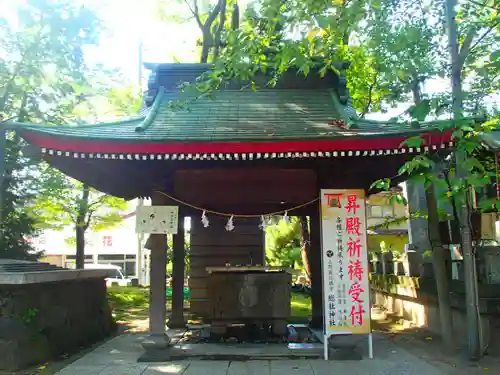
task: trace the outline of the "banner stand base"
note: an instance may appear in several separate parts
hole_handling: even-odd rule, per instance
[[[329,360],[329,335],[325,334],[323,336],[324,360]],[[369,359],[373,359],[374,358],[373,345],[373,334],[369,332],[368,337],[368,355]]]
[[[329,358],[329,353],[328,340],[329,336],[325,334],[323,338],[324,356],[324,360],[326,360],[326,362]]]
[[[371,332],[368,336],[368,348],[369,358],[372,359],[373,359],[373,335]]]

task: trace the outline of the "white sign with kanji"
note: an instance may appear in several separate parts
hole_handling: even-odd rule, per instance
[[[178,218],[179,208],[176,206],[141,206],[137,208],[136,215],[136,233],[143,234],[177,234],[178,230]]]
[[[371,333],[370,320],[370,300],[365,200],[365,195],[363,190],[326,189],[321,191],[322,251],[325,333],[328,336],[334,334],[367,334]]]

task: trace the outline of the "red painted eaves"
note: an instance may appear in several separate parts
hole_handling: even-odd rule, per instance
[[[202,153],[206,154],[231,153],[262,153],[311,152],[352,151],[356,150],[363,151],[400,149],[402,142],[408,139],[409,135],[354,136],[327,140],[280,140],[237,142],[211,142],[207,141],[199,142],[177,142],[173,143],[153,142],[131,142],[82,139],[42,134],[26,131],[21,135],[28,141],[42,148],[81,153],[105,153],[128,154],[174,154],[181,153],[188,154]],[[421,134],[426,146],[440,145],[450,141],[450,133],[434,132]]]

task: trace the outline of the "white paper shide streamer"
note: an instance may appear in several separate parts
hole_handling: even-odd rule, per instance
[[[289,216],[288,215],[288,211],[285,211],[284,216],[283,214],[283,219],[285,223],[289,224],[290,222]]]
[[[261,222],[259,226],[260,229],[264,231],[266,230],[268,223],[266,221],[266,217],[265,219],[264,215],[261,215]]]
[[[201,218],[202,225],[206,228],[209,227],[209,223],[210,224],[207,216],[206,215],[206,210],[203,210],[203,212]]]
[[[234,230],[234,215],[232,215],[228,220],[228,221],[225,227],[226,231],[230,231]]]

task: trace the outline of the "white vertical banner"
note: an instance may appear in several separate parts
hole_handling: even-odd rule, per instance
[[[365,194],[364,190],[344,189],[322,189],[321,194],[322,265],[323,271],[323,296],[325,335],[325,345],[327,345],[327,337],[338,334],[371,334],[370,315],[370,297],[366,218]],[[327,357],[327,351],[325,347],[325,357]]]

